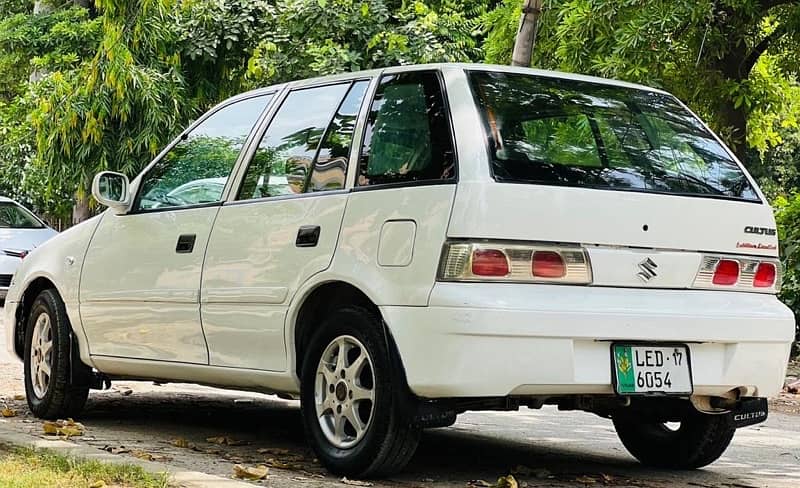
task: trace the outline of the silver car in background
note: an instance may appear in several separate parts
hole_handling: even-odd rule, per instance
[[[40,219],[20,204],[6,197],[0,197],[0,301],[4,301],[14,273],[24,257],[31,251],[55,235],[56,231],[49,227]]]

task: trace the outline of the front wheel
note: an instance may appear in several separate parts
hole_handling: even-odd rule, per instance
[[[72,385],[70,381],[71,373],[85,373],[88,367],[81,363],[72,364],[71,343],[71,328],[63,302],[54,290],[45,290],[34,300],[28,319],[26,331],[24,356],[25,387],[29,408],[36,417],[46,419],[66,418],[76,416],[83,408],[87,400],[89,387]]]
[[[334,312],[326,319],[312,339],[304,358],[301,379],[301,401],[303,421],[309,441],[323,465],[334,474],[356,477],[373,477],[389,475],[404,468],[415,451],[419,440],[420,429],[412,425],[399,408],[400,395],[404,394],[401,377],[391,367],[391,358],[381,320],[370,311],[360,307],[348,307]]]
[[[638,418],[631,415],[619,415],[612,418],[618,435],[626,449],[644,465],[672,469],[696,469],[707,465],[717,460],[729,445],[736,430],[729,415],[713,415],[692,411],[685,414],[678,426],[674,427],[667,423]]]

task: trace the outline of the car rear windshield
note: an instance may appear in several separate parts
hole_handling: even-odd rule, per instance
[[[39,229],[45,226],[27,210],[12,202],[0,202],[0,228],[31,229]]]
[[[761,201],[742,170],[699,120],[670,95],[638,89],[579,81],[511,73],[474,71],[469,73],[471,85],[480,109],[489,141],[493,175],[499,181],[638,191]]]

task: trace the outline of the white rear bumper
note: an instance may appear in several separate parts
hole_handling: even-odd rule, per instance
[[[611,341],[688,342],[691,352],[694,393],[702,395],[719,395],[735,388],[744,388],[742,393],[749,396],[772,396],[782,387],[791,342],[794,338],[794,318],[790,310],[771,295],[750,293],[689,290],[634,289],[512,284],[436,283],[428,307],[381,306],[385,319],[398,346],[411,390],[424,398],[567,394],[612,394],[610,348]]]

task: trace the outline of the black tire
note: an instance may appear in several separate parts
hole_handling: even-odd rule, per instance
[[[414,426],[402,412],[403,395],[408,395],[402,374],[396,368],[392,368],[392,353],[387,340],[381,319],[365,308],[353,306],[335,311],[326,318],[312,338],[304,356],[301,377],[301,402],[303,422],[308,440],[323,465],[330,471],[338,475],[363,478],[387,476],[400,471],[406,466],[416,450],[421,432],[419,427]],[[374,378],[374,398],[372,416],[363,436],[353,447],[339,448],[331,442],[323,431],[316,411],[315,388],[317,377],[317,368],[323,353],[335,339],[344,336],[354,337],[363,345],[371,359]]]
[[[628,451],[644,465],[661,468],[686,470],[699,468],[710,464],[718,459],[730,444],[735,432],[735,428],[729,415],[710,415],[691,410],[680,423],[680,427],[675,430],[668,428],[664,423],[639,419],[631,415],[614,416],[613,420],[618,436]]]
[[[82,386],[70,385],[71,368],[76,368],[77,377],[87,377],[90,369],[78,360],[78,364],[71,364],[71,326],[63,303],[56,291],[49,289],[41,292],[34,301],[27,319],[24,355],[24,365],[26,397],[30,409],[35,416],[42,419],[61,419],[75,417],[81,412],[87,400],[89,389],[88,385]],[[34,386],[33,371],[31,359],[34,348],[32,342],[37,321],[43,314],[47,314],[50,322],[50,336],[52,343],[50,362],[51,373],[43,395],[38,395]]]

